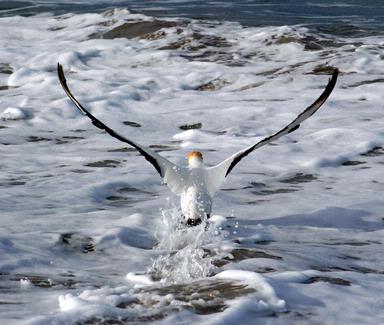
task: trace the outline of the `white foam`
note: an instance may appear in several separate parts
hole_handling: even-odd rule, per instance
[[[132,272],[130,272],[126,275],[126,279],[129,281],[134,283],[136,288],[137,287],[146,286],[154,284],[154,281],[151,280],[149,276],[149,275],[140,274],[136,274]]]
[[[0,304],[0,318],[43,324],[87,322],[93,319],[126,319],[135,322],[141,317],[165,316],[164,321],[215,324],[251,323],[257,317],[266,322],[294,323],[299,313],[307,323],[382,324],[382,251],[383,169],[381,148],[384,142],[382,127],[382,74],[384,63],[380,53],[384,41],[381,35],[353,39],[312,34],[306,28],[294,26],[244,28],[235,22],[211,23],[195,21],[165,30],[164,37],[157,39],[101,39],[94,36],[129,21],[154,20],[154,18],[115,9],[107,14],[68,14],[58,17],[50,15],[0,18],[0,68],[5,65],[11,74],[1,73],[0,164],[0,203],[2,210],[2,226],[0,232],[0,272],[5,285],[1,300],[15,304]],[[228,177],[224,189],[215,198],[211,223],[188,229],[181,225],[177,199],[171,195],[151,165],[127,146],[97,130],[67,99],[57,80],[56,65],[58,61],[63,64],[68,83],[77,98],[94,114],[124,136],[154,148],[176,163],[185,163],[185,151],[192,149],[203,150],[207,165],[214,165],[239,150],[281,129],[320,95],[328,80],[328,75],[312,72],[327,65],[339,67],[341,73],[335,89],[323,107],[296,131],[244,158]],[[203,290],[222,281],[253,289],[219,301],[225,310],[209,314],[198,314],[193,304],[214,304],[203,294],[191,298],[188,290]],[[27,290],[14,291],[14,280],[21,276],[34,282]],[[318,43],[324,50],[306,50],[307,41]],[[202,123],[200,129],[181,131],[180,126]],[[181,288],[183,296],[176,298],[175,288]]]
[[[4,120],[22,120],[27,118],[27,113],[20,108],[14,107],[8,107],[0,114],[0,118]]]
[[[31,281],[27,278],[23,279],[20,279],[20,287],[23,289],[28,289],[32,287],[33,285]]]

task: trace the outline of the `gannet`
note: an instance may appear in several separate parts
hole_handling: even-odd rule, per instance
[[[327,99],[333,90],[337,81],[338,69],[334,69],[333,74],[323,92],[317,100],[300,114],[290,123],[282,129],[274,134],[263,139],[237,152],[220,163],[212,167],[205,166],[202,153],[198,151],[193,151],[187,154],[188,166],[178,166],[154,151],[124,137],[110,128],[85,109],[69,90],[62,66],[59,62],[57,66],[59,80],[66,94],[81,112],[91,120],[93,125],[103,130],[111,136],[136,148],[141,155],[153,166],[173,193],[179,195],[182,215],[186,224],[192,226],[200,224],[204,220],[209,219],[212,209],[212,199],[228,175],[233,169],[242,159],[253,151],[281,137],[298,129],[301,123],[315,113]]]

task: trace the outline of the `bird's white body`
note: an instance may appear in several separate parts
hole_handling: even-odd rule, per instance
[[[206,219],[210,217],[210,215],[212,208],[212,200],[213,198],[207,187],[207,176],[206,178],[207,170],[203,166],[199,166],[191,167],[191,163],[188,175],[184,181],[185,183],[182,191],[180,195],[181,210],[184,218],[188,224],[193,223],[199,222]]]

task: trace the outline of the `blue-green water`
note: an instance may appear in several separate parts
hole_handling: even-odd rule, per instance
[[[367,1],[355,0],[334,1],[328,0],[314,0],[310,1],[290,0],[286,1],[278,0],[248,0],[230,1],[226,0],[214,1],[191,0],[187,1],[163,0],[151,0],[147,1],[135,0],[114,1],[96,0],[92,1],[44,0],[29,1],[0,1],[0,16],[19,15],[32,15],[47,12],[52,12],[56,14],[61,14],[69,12],[81,13],[88,12],[99,12],[111,8],[120,8],[125,7],[132,10],[160,17],[180,17],[237,21],[246,26],[293,25],[301,24],[325,32],[353,36],[380,33],[384,31],[384,2],[380,0],[371,0]]]

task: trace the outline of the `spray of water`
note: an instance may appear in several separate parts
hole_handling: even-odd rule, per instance
[[[155,260],[149,271],[165,283],[179,283],[186,282],[207,277],[213,274],[215,270],[214,261],[222,257],[220,250],[220,245],[226,234],[214,223],[203,222],[199,225],[194,227],[189,227],[181,223],[180,212],[176,207],[162,211],[162,223],[160,228],[157,232],[158,243],[157,249],[165,252]]]

